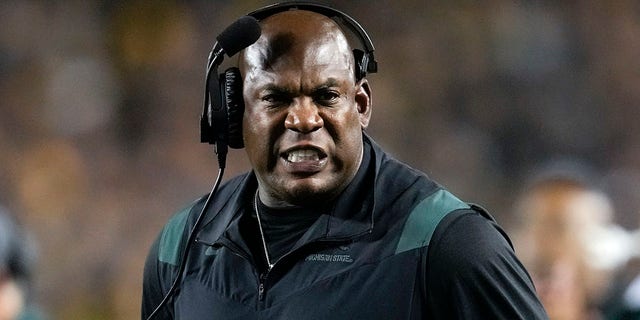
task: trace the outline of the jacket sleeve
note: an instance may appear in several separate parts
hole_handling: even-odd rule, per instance
[[[141,319],[146,320],[161,302],[170,284],[165,284],[166,278],[162,275],[163,271],[160,264],[158,253],[161,236],[158,236],[151,248],[147,257],[144,268],[143,285],[141,312]],[[172,319],[169,308],[163,307],[153,319],[155,320],[164,319]],[[164,270],[165,273],[170,270]]]
[[[433,319],[549,319],[537,296],[529,275],[516,256],[506,235],[496,223],[474,210],[459,210],[446,216],[435,230],[428,252],[427,281],[427,301],[429,311]]]
[[[144,268],[143,285],[142,308],[142,320],[147,319],[161,302],[169,290],[177,274],[186,245],[188,234],[188,230],[191,227],[194,209],[200,209],[200,200],[198,200],[171,217],[158,236],[150,250]],[[173,319],[171,304],[170,301],[154,316],[153,320],[164,319]]]

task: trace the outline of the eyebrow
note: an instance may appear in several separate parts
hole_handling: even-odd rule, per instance
[[[333,78],[328,78],[324,83],[316,87],[316,90],[320,89],[324,89],[326,88],[339,86],[339,82],[337,79]]]
[[[267,84],[262,87],[260,91],[269,91],[287,94],[293,94],[294,90],[274,84]],[[318,92],[316,91],[326,89],[328,88],[335,87],[339,86],[339,81],[334,78],[328,78],[326,81],[314,87],[309,91],[314,92]]]

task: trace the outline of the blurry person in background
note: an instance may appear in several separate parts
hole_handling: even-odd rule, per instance
[[[623,268],[617,271],[602,306],[604,319],[609,320],[640,320],[640,230],[636,229],[633,233],[633,250],[630,258]]]
[[[29,238],[27,234],[4,209],[0,206],[0,320],[35,320],[42,319],[42,315],[30,304],[30,295],[32,274],[35,263],[35,250],[33,241]]]
[[[613,223],[613,207],[608,196],[594,187],[579,175],[561,171],[550,171],[534,178],[517,200],[515,208],[518,224],[513,236],[516,253],[531,274],[540,298],[551,319],[566,320],[602,319],[601,304],[605,295],[609,288],[614,271],[626,262],[633,247],[630,235],[625,230]]]

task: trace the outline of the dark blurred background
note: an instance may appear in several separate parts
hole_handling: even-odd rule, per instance
[[[0,1],[0,201],[33,235],[39,246],[35,298],[51,319],[139,319],[142,270],[147,250],[168,216],[211,188],[217,168],[211,147],[199,143],[198,117],[201,111],[205,60],[217,34],[241,15],[271,2],[263,1],[21,1]],[[465,200],[482,204],[507,228],[515,222],[511,212],[515,195],[538,168],[556,160],[586,168],[598,185],[612,195],[616,222],[628,230],[637,229],[640,218],[640,2],[635,0],[605,1],[485,1],[323,1],[352,15],[367,29],[375,45],[380,72],[369,77],[373,92],[374,111],[369,133],[393,155],[428,174]],[[249,169],[243,151],[230,152],[226,178]]]

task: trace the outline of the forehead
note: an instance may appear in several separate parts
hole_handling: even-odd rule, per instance
[[[271,72],[275,73],[298,72],[306,73],[327,71],[331,70],[333,72],[344,71],[350,74],[353,69],[353,58],[351,49],[345,36],[334,21],[322,15],[307,11],[288,11],[269,17],[262,21],[262,34],[256,43],[244,50],[240,57],[239,63],[242,71],[249,76],[257,72]]]

